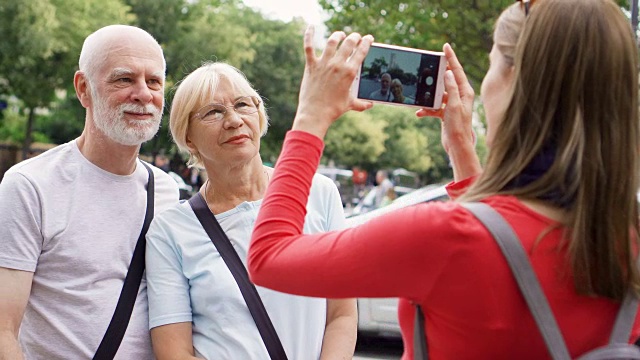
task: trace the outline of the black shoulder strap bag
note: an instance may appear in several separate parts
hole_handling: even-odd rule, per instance
[[[151,169],[146,163],[141,162],[148,171],[147,200],[146,211],[143,226],[136,245],[128,271],[124,281],[123,287],[112,318],[104,336],[93,358],[95,360],[110,360],[114,358],[122,341],[130,319],[135,303],[145,268],[145,251],[146,241],[145,237],[154,213],[154,177]]]
[[[272,360],[286,360],[287,356],[276,332],[257,291],[253,283],[249,279],[247,271],[245,267],[230,241],[218,223],[214,215],[210,210],[205,200],[200,193],[196,193],[193,197],[190,198],[189,203],[198,219],[234,277],[257,327],[269,354]]]

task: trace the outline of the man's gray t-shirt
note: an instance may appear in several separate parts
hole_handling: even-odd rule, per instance
[[[112,317],[144,219],[146,204],[147,171],[139,161],[133,174],[125,176],[111,174],[90,163],[79,151],[75,140],[12,167],[5,175],[0,187],[0,267],[34,272],[31,292],[21,325],[19,339],[27,360],[78,359],[92,358]],[[153,359],[148,328],[148,310],[145,279],[143,278],[130,322],[115,359]],[[178,202],[178,191],[175,181],[161,170],[153,166],[155,183],[155,213],[159,212]]]

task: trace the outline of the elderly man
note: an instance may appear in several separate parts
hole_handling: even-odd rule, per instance
[[[7,172],[0,186],[0,312],[0,359],[86,359],[94,356],[113,318],[124,324],[119,330],[124,336],[120,344],[116,330],[104,342],[109,350],[99,358],[114,358],[108,351],[117,352],[116,359],[153,359],[148,330],[146,283],[142,276],[143,267],[139,267],[137,281],[129,269],[132,258],[139,238],[145,239],[143,225],[151,216],[177,202],[178,190],[175,182],[164,172],[137,159],[140,145],[154,136],[158,130],[164,105],[165,62],[161,47],[151,35],[138,28],[113,24],[90,35],[84,42],[74,80],[77,97],[86,111],[84,132],[77,139],[16,165]],[[129,293],[133,310],[121,311],[120,293]],[[122,289],[126,275],[129,291]],[[138,247],[144,251],[144,241]]]
[[[393,96],[390,90],[391,81],[392,81],[391,75],[387,73],[382,73],[380,80],[380,89],[377,90],[370,93],[369,98],[370,100],[389,101],[393,101]]]

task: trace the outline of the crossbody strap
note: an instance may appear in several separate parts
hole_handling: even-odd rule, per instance
[[[154,177],[151,168],[143,162],[142,163],[148,172],[147,195],[147,201],[144,221],[130,264],[112,319],[98,348],[93,359],[96,360],[109,360],[114,358],[123,339],[126,330],[128,326],[138,293],[141,281],[145,268],[145,250],[146,242],[145,237],[154,213]]]
[[[269,354],[272,360],[286,360],[287,357],[283,347],[256,289],[249,279],[247,271],[239,256],[228,238],[220,226],[214,215],[210,210],[205,200],[200,193],[197,193],[188,201],[198,219],[231,272],[237,283]]]

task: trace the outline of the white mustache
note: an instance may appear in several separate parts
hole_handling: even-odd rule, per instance
[[[119,106],[120,113],[131,112],[140,114],[144,113],[153,115],[154,117],[160,115],[160,110],[156,107],[150,104],[143,105],[139,105],[135,104],[126,103]]]

